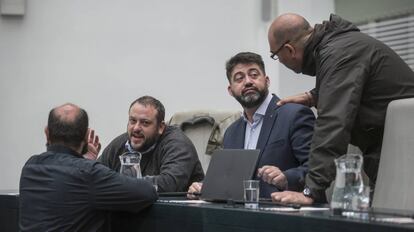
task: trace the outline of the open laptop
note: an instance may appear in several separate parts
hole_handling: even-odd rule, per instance
[[[225,149],[223,150],[216,150],[213,154],[204,180],[200,198],[207,201],[221,201],[221,202],[230,200],[237,201],[244,201],[243,192],[244,192],[243,185],[243,180],[247,180],[252,179],[255,172],[256,165],[260,151],[258,150],[230,149]]]

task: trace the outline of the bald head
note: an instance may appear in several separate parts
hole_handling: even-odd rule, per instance
[[[312,28],[307,20],[303,17],[297,14],[291,13],[287,13],[279,16],[273,21],[269,29],[268,34],[269,44],[272,44],[276,46],[280,46],[287,41],[296,42],[300,39],[305,35],[309,34],[312,30]]]
[[[80,108],[77,106],[71,103],[66,103],[66,104],[56,107],[51,111],[54,115],[56,117],[60,120],[64,122],[73,122],[80,112]]]
[[[66,103],[51,110],[49,114],[47,132],[48,139],[51,144],[62,144],[76,149],[80,147],[85,139],[88,129],[88,116],[86,111],[75,105],[70,103]]]

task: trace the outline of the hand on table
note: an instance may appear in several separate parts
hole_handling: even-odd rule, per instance
[[[306,205],[310,205],[313,203],[313,199],[305,196],[302,192],[286,191],[282,191],[284,192],[275,192],[271,194],[272,201],[287,204],[295,204]]]
[[[201,193],[202,185],[202,183],[200,182],[193,182],[189,188],[188,191],[189,194],[187,194],[187,198],[192,199],[199,199],[197,198],[199,197],[194,194],[191,193],[197,193],[197,194]]]

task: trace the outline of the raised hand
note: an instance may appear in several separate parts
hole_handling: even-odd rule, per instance
[[[93,129],[90,129],[89,131],[87,145],[87,152],[84,154],[83,155],[84,158],[92,160],[96,160],[101,148],[101,145],[99,141],[99,136],[97,135],[95,135],[95,133]]]

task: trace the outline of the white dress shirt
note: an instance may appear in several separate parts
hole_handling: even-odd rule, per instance
[[[255,112],[253,116],[253,123],[250,123],[247,119],[247,118],[244,112],[243,115],[243,119],[245,120],[246,124],[245,134],[244,149],[256,149],[258,140],[263,123],[263,119],[265,115],[268,106],[272,98],[272,94],[269,93],[265,99],[259,107]]]

